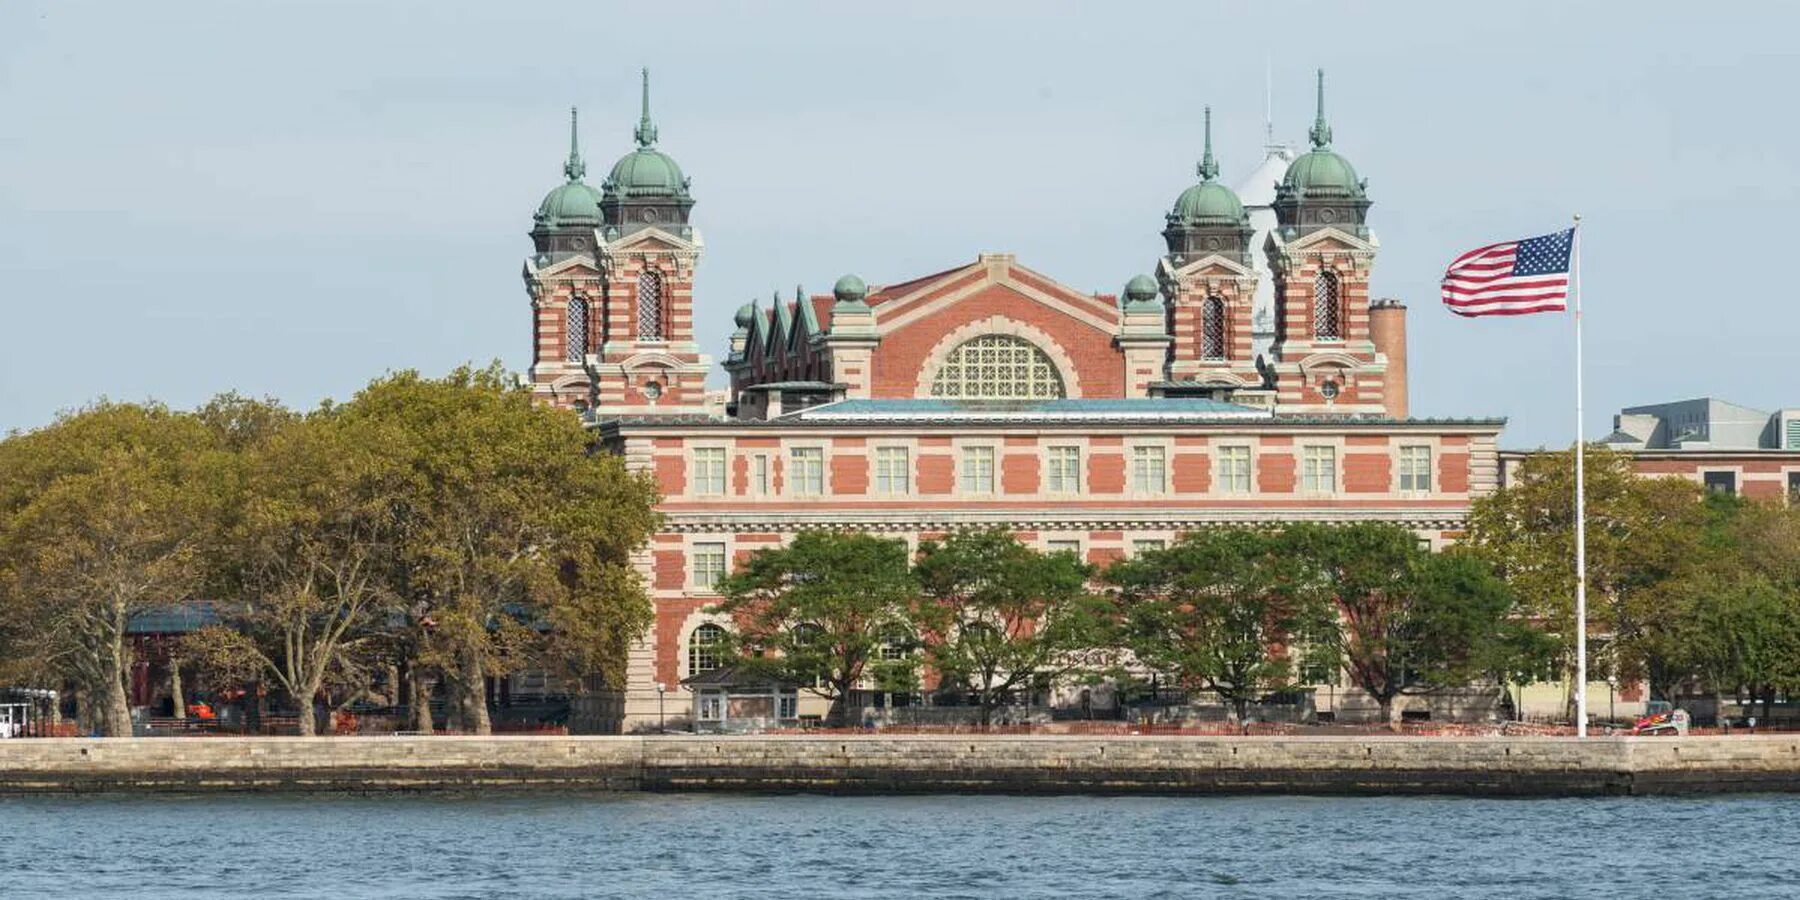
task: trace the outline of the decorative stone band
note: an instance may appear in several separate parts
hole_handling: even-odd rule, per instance
[[[1047,511],[989,510],[909,510],[890,513],[868,510],[787,511],[774,514],[759,510],[686,514],[665,509],[661,533],[789,533],[807,530],[894,532],[945,531],[973,525],[1002,526],[1018,531],[1155,530],[1179,531],[1197,528],[1238,525],[1274,527],[1289,522],[1347,523],[1365,521],[1392,522],[1413,530],[1456,530],[1466,526],[1467,508],[1431,508],[1283,509],[1251,508],[1207,510],[1077,511],[1065,515]]]

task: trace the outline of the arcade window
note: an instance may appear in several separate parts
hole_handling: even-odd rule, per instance
[[[1055,365],[1045,353],[1029,341],[1011,335],[991,334],[977,337],[958,346],[952,350],[934,377],[930,396],[949,399],[1004,400],[1058,399],[1065,396],[1063,384]]]
[[[720,651],[724,636],[723,628],[715,624],[707,623],[699,626],[691,633],[688,645],[688,668],[691,675],[720,668]]]
[[[1322,271],[1315,280],[1314,315],[1314,338],[1324,340],[1336,340],[1341,338],[1339,283],[1337,274],[1330,271]]]

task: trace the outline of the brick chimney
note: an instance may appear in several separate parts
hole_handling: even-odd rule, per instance
[[[1409,413],[1408,397],[1406,306],[1398,300],[1389,297],[1372,301],[1369,314],[1370,337],[1377,350],[1387,358],[1387,366],[1384,381],[1383,403],[1387,414],[1393,418],[1404,419]]]

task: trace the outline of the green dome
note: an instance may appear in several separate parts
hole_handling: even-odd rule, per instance
[[[535,219],[538,223],[551,227],[559,227],[567,225],[596,225],[601,224],[600,193],[585,183],[574,181],[559,186],[547,194],[538,208]]]
[[[1175,222],[1185,225],[1214,225],[1237,226],[1246,223],[1246,215],[1240,200],[1231,189],[1215,181],[1209,180],[1189,187],[1177,199],[1171,215]]]
[[[1355,171],[1348,160],[1326,147],[1320,147],[1300,156],[1289,165],[1281,185],[1283,193],[1296,193],[1303,198],[1359,198],[1363,196],[1363,187]]]
[[[1138,307],[1160,305],[1158,298],[1159,289],[1156,281],[1144,274],[1139,274],[1129,280],[1123,290],[1124,307],[1128,309]]]
[[[833,295],[838,303],[863,303],[867,294],[867,287],[863,280],[854,274],[846,274],[836,281],[833,290]]]
[[[754,303],[747,303],[740,307],[735,314],[734,321],[738,328],[743,329],[748,329],[753,323],[756,313],[756,308]]]
[[[687,182],[676,162],[668,155],[652,148],[644,147],[622,157],[615,165],[604,185],[607,195],[625,198],[686,196]]]

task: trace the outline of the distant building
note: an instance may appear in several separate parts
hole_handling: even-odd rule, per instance
[[[716,646],[732,623],[711,611],[719,578],[758,549],[780,546],[802,529],[855,529],[916,543],[964,526],[1004,526],[1029,545],[1103,563],[1167,543],[1186,530],[1223,524],[1377,520],[1402,524],[1436,547],[1462,533],[1472,500],[1497,486],[1499,418],[1416,419],[1407,414],[1405,306],[1369,297],[1369,278],[1380,246],[1368,225],[1366,184],[1333,145],[1321,105],[1304,155],[1271,146],[1240,191],[1221,183],[1209,133],[1197,177],[1145,231],[1154,274],[1132,276],[1119,296],[1074,290],[1000,252],[921,277],[873,285],[846,274],[829,294],[795,293],[737,307],[726,357],[727,392],[706,389],[713,362],[694,341],[694,273],[703,253],[687,176],[659,146],[646,95],[633,149],[592,189],[573,137],[562,183],[539,205],[524,273],[534,321],[533,389],[543,402],[583,411],[603,444],[661,484],[664,524],[638,559],[655,604],[654,624],[627,665],[625,728],[656,726],[659,700],[704,719],[725,714],[705,673],[722,664]],[[822,713],[823,704],[802,692],[796,716]]]

